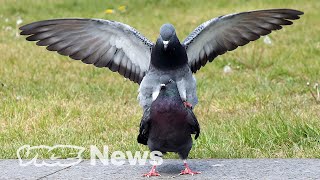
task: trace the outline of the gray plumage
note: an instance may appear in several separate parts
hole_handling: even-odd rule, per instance
[[[188,58],[188,63],[193,73],[194,73],[207,63],[212,61],[216,57],[223,54],[228,51],[231,51],[250,42],[258,39],[262,36],[272,32],[270,31],[282,29],[282,25],[290,25],[293,23],[289,20],[294,20],[299,19],[303,12],[290,9],[272,9],[268,10],[261,10],[238,13],[218,17],[205,22],[196,28],[183,42],[187,50]]]
[[[138,136],[138,142],[142,144],[147,145],[151,151],[159,151],[163,153],[170,152],[174,152],[178,153],[181,159],[186,159],[192,146],[192,141],[191,134],[195,134],[195,140],[199,136],[200,130],[198,122],[191,109],[187,107],[185,107],[181,98],[178,90],[177,85],[173,80],[167,80],[166,85],[161,87],[159,94],[155,101],[153,101],[151,107],[145,110],[140,126],[140,132]]]
[[[289,25],[293,23],[289,20],[299,19],[303,12],[290,9],[272,9],[268,10],[262,10],[245,12],[221,16],[208,21],[198,26],[181,44],[176,34],[174,27],[170,24],[165,24],[161,27],[159,37],[155,45],[133,28],[125,24],[119,22],[97,19],[58,19],[35,22],[21,27],[21,35],[28,35],[27,40],[32,41],[38,41],[36,45],[43,46],[47,46],[47,49],[83,62],[87,64],[92,64],[98,67],[106,67],[113,71],[118,73],[136,83],[140,84],[138,99],[144,110],[148,109],[159,93],[160,88],[160,84],[170,78],[177,82],[177,86],[182,100],[191,103],[194,107],[198,101],[196,93],[196,81],[192,74],[219,55],[235,49],[259,38],[260,36],[268,34],[273,30],[281,29],[283,25]]]
[[[76,60],[80,60],[87,64],[92,64],[98,67],[106,67],[115,72],[117,72],[134,82],[139,83],[145,75],[149,68],[151,52],[151,50],[153,43],[143,36],[135,29],[125,24],[119,22],[97,19],[55,19],[36,22],[20,27],[21,35],[31,35],[26,39],[29,41],[38,41],[36,44],[40,46],[47,46],[48,51],[57,51],[59,54],[68,56]]]

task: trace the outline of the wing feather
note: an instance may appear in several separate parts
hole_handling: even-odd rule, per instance
[[[303,12],[290,9],[272,9],[268,10],[263,10],[244,12],[235,14],[231,14],[212,19],[202,24],[195,29],[183,42],[187,52],[188,58],[188,63],[193,73],[194,73],[207,63],[212,61],[216,57],[223,54],[228,51],[231,51],[250,42],[258,39],[262,36],[271,33],[271,31],[281,29],[285,25],[291,25],[293,20],[299,19]]]
[[[128,25],[119,22],[97,19],[54,19],[36,22],[20,27],[21,35],[27,35],[27,41],[37,41],[36,45],[43,46],[47,46],[47,50],[52,51],[57,51],[59,54],[64,55],[76,60],[80,60],[87,64],[92,64],[98,67],[107,67],[112,71],[117,72],[127,78],[139,84],[144,76],[140,76],[149,70],[151,51],[153,43],[143,36],[136,30]]]

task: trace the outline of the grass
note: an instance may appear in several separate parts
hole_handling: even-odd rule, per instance
[[[260,1],[246,0],[225,1],[221,0],[211,1],[201,0],[196,3],[192,0],[166,1],[156,2],[148,0],[110,2],[106,1],[64,0],[49,0],[45,1],[31,0],[12,1],[8,0],[0,0],[0,52],[1,56],[0,71],[0,158],[17,158],[16,151],[21,145],[47,145],[66,144],[82,146],[88,149],[90,145],[96,145],[101,148],[104,144],[109,146],[109,153],[117,150],[126,151],[147,150],[147,148],[135,142],[142,111],[136,99],[138,86],[107,70],[92,67],[48,51],[27,41],[22,37],[14,37],[17,17],[23,18],[23,24],[44,19],[67,17],[90,17],[109,19],[124,22],[134,27],[154,42],[159,32],[159,27],[166,22],[174,24],[181,41],[198,25],[208,19],[225,14],[249,10],[271,8],[294,8],[305,12],[301,19],[294,22],[294,25],[271,34],[272,45],[264,44],[262,39],[219,57],[197,73],[199,103],[195,109],[195,113],[200,123],[202,130],[199,140],[195,141],[189,158],[320,158],[320,106],[311,95],[306,82],[313,84],[320,81],[320,28],[319,24],[320,12],[320,2],[316,0],[305,1],[273,0]],[[121,5],[127,5],[126,13],[104,14],[106,8],[116,9]],[[233,70],[231,74],[223,74],[223,67],[229,63]],[[86,149],[84,156],[89,158],[89,153]],[[167,157],[174,158],[178,156],[171,154]]]

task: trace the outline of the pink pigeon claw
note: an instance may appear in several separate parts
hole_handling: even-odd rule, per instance
[[[192,104],[186,101],[183,102],[183,103],[186,108],[188,108],[192,109]]]
[[[147,173],[142,176],[146,177],[157,176],[162,176],[159,174],[160,173],[155,170],[156,168],[155,164],[154,166],[152,166],[151,170]]]
[[[187,163],[184,163],[185,169],[181,171],[179,175],[185,175],[189,174],[193,176],[193,175],[197,174],[201,174],[201,172],[193,171],[190,169]]]

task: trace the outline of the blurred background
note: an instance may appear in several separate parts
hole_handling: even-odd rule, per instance
[[[189,158],[297,158],[301,157],[320,158],[320,100],[318,83],[320,83],[320,1],[316,0],[303,1],[293,0],[267,0],[263,1],[245,0],[198,0],[155,1],[147,0],[118,1],[54,0],[0,0],[0,159],[9,158],[16,158],[16,150],[23,145],[44,145],[68,144],[89,148],[90,144],[101,147],[108,144],[110,153],[116,150],[125,151],[148,150],[136,142],[142,111],[136,98],[139,86],[104,68],[96,68],[46,50],[44,47],[39,47],[19,36],[19,26],[36,21],[55,18],[80,17],[85,18],[99,18],[119,21],[130,25],[154,42],[158,35],[161,24],[169,22],[173,24],[181,41],[201,23],[217,16],[238,12],[260,9],[279,8],[290,8],[299,10],[306,13],[293,24],[260,39],[217,58],[196,74],[198,89],[199,103],[194,110],[202,129],[200,137],[194,144]],[[173,154],[168,154],[168,158],[178,158]],[[89,158],[89,151],[85,151],[85,156]],[[44,158],[51,156],[43,154]],[[60,157],[64,157],[63,151]]]

